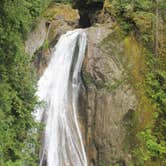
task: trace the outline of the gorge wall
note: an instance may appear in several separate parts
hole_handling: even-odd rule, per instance
[[[60,35],[69,30],[80,27],[85,27],[88,35],[88,42],[86,54],[82,70],[82,76],[83,82],[79,99],[79,118],[87,154],[90,166],[125,166],[134,165],[133,162],[132,149],[136,144],[135,135],[137,126],[135,117],[139,109],[138,103],[143,102],[142,105],[150,106],[144,95],[138,95],[138,91],[142,90],[133,86],[133,82],[141,83],[142,79],[140,73],[146,71],[145,58],[142,52],[143,48],[136,40],[132,33],[124,37],[120,27],[116,23],[110,12],[105,9],[107,8],[102,6],[104,5],[101,1],[98,6],[94,8],[95,13],[89,13],[90,9],[80,11],[81,15],[79,16],[78,10],[72,8],[67,5],[52,4],[39,21],[37,28],[29,35],[29,38],[25,44],[26,46],[26,51],[31,55],[35,52],[35,63],[39,77],[42,74],[50,59],[52,46],[56,43]],[[139,122],[143,126],[150,119],[151,113],[147,113],[148,119],[144,117],[144,108],[142,113],[139,112],[140,116]],[[75,4],[75,8],[82,8],[76,4]],[[96,5],[92,3],[91,6]]]
[[[98,17],[100,23],[102,17],[102,24],[101,24],[87,28],[88,39],[87,52],[82,71],[83,84],[79,100],[80,109],[79,110],[79,118],[81,123],[83,136],[90,166],[108,166],[117,164],[122,166],[127,165],[132,161],[132,157],[126,146],[126,135],[130,134],[126,127],[131,120],[137,105],[137,99],[132,87],[128,84],[125,70],[116,53],[124,53],[123,43],[114,43],[116,39],[105,39],[116,30],[113,27],[114,23],[110,18],[106,19],[107,15],[102,15],[102,13],[98,13]],[[43,71],[48,64],[50,58],[52,46],[56,43],[60,35],[79,26],[79,18],[78,11],[70,8],[67,5],[61,6],[54,5],[45,12],[49,17],[45,17],[40,20],[36,29],[32,33],[26,43],[26,50],[31,56],[35,51],[37,56],[35,63],[39,77],[43,72]],[[51,11],[55,10],[59,12],[57,15],[53,14],[50,20],[49,10]],[[72,16],[69,20],[63,11],[68,11]],[[93,16],[91,22],[95,21]],[[48,44],[48,46],[44,45]]]
[[[93,166],[97,165],[99,166],[106,165],[104,166],[117,165],[128,165],[131,163],[132,157],[127,146],[130,133],[129,129],[127,129],[127,125],[132,124],[133,119],[132,119],[137,107],[138,102],[136,96],[133,89],[127,80],[127,75],[122,63],[117,54],[121,54],[124,55],[124,50],[123,43],[115,43],[111,38],[107,41],[102,41],[109,35],[116,32],[110,29],[111,24],[104,24],[97,27],[92,27],[87,30],[88,36],[88,45],[86,59],[85,57],[82,73],[83,71],[83,79],[85,87],[82,90],[80,98],[80,110],[84,126],[85,124],[85,142],[89,159],[90,165]],[[105,49],[105,45],[109,46]]]

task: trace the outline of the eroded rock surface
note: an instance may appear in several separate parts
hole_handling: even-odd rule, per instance
[[[49,62],[51,56],[52,48],[54,47],[60,36],[70,30],[72,30],[78,27],[79,19],[79,15],[78,10],[74,9],[69,5],[63,4],[52,3],[48,8],[43,14],[36,25],[36,27],[30,32],[26,41],[25,42],[25,49],[26,53],[30,55],[32,57],[34,53],[35,55],[35,60],[34,62],[37,69],[37,72],[38,76],[41,76],[44,70],[47,66]]]
[[[111,38],[107,37],[114,33],[114,22],[111,17],[101,12],[97,17],[98,20],[96,25],[87,29],[88,40],[87,51],[83,66],[82,73],[84,86],[82,86],[79,101],[80,110],[79,113],[79,117],[82,125],[81,126],[89,162],[89,166],[108,166],[117,164],[120,166],[128,166],[132,159],[131,155],[126,142],[130,133],[129,129],[125,129],[128,123],[129,125],[137,106],[137,99],[134,90],[128,82],[127,72],[123,63],[124,58],[120,59],[119,54],[123,55],[125,51],[123,42],[119,42],[113,34]],[[38,50],[35,62],[38,72],[38,76],[42,75],[43,71],[47,66],[51,56],[51,49],[56,43],[61,35],[67,31],[78,27],[79,18],[78,11],[72,9],[68,6],[64,5],[65,6],[52,6],[43,18],[39,22],[36,29],[31,32],[25,44],[26,52],[31,56]]]
[[[25,52],[28,53],[31,57],[37,49],[41,47],[45,40],[47,35],[47,31],[46,22],[43,18],[37,25],[37,26],[30,34],[29,32],[28,38],[25,42]]]
[[[84,126],[85,140],[87,155],[89,159],[90,166],[109,166],[115,164],[124,165],[128,165],[131,161],[131,155],[125,145],[125,143],[127,132],[125,123],[131,120],[128,116],[130,113],[135,111],[137,104],[137,100],[134,91],[131,87],[126,80],[127,78],[124,68],[121,62],[115,54],[111,54],[111,51],[105,50],[101,44],[104,38],[109,35],[112,31],[109,24],[104,24],[97,27],[92,27],[87,30],[88,36],[88,42],[87,53],[86,57],[84,61],[83,70],[83,77],[85,88],[82,88],[80,99],[80,115]],[[119,45],[114,48],[123,53],[123,44],[119,42]]]

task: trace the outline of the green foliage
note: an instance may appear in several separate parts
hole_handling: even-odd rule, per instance
[[[34,121],[32,116],[32,112],[37,101],[35,96],[36,86],[36,82],[34,78],[34,70],[31,64],[30,58],[24,51],[24,41],[26,38],[27,34],[30,30],[34,20],[42,11],[48,4],[50,0],[1,0],[0,3],[0,165],[11,166],[21,166],[25,163],[28,165],[36,165],[36,157],[34,149],[37,147],[36,139],[37,137],[36,133],[32,132],[31,129],[37,127],[37,125]]]
[[[154,136],[151,130],[152,129],[145,129],[145,130],[139,133],[138,136],[139,140],[141,140],[141,144],[140,145],[135,151],[135,155],[140,158],[138,159],[139,164],[137,163],[139,165],[145,165],[145,162],[151,160],[160,160],[160,162],[163,161],[162,163],[164,164],[164,158],[166,154],[166,147],[165,142],[161,141],[159,144],[157,138]]]
[[[156,70],[155,72],[151,73],[149,73],[147,80],[147,82],[149,89],[147,89],[147,92],[149,96],[153,101],[156,105],[158,109],[158,110],[155,115],[156,115],[155,130],[155,134],[159,141],[166,141],[165,132],[166,134],[166,118],[165,120],[166,114],[166,79],[166,72],[162,70]]]
[[[150,0],[110,0],[111,6],[111,11],[112,15],[116,18],[124,31],[129,32],[135,30],[139,31],[138,30],[142,33],[143,33],[145,29],[146,34],[147,33],[151,33],[151,30],[154,23],[153,22],[155,17],[153,13],[154,11],[154,2]],[[147,30],[147,28],[150,28],[150,31]]]
[[[109,2],[105,7],[107,12],[111,13],[114,18],[116,18],[117,22],[120,27],[125,33],[123,33],[127,35],[131,33],[135,35],[137,39],[148,52],[147,57],[148,72],[143,74],[146,74],[145,90],[147,95],[148,99],[154,107],[155,109],[153,113],[153,123],[145,129],[141,129],[138,133],[139,146],[134,150],[136,159],[137,158],[136,162],[138,166],[143,165],[153,165],[152,162],[155,165],[166,165],[166,139],[165,135],[166,131],[166,75],[166,69],[163,64],[165,61],[164,57],[165,48],[163,47],[164,41],[160,35],[164,35],[165,19],[165,14],[166,6],[163,0],[126,0],[108,0]],[[158,52],[156,54],[156,47]],[[129,46],[130,48],[133,46]]]
[[[138,165],[145,165],[149,162],[151,162],[156,163],[153,165],[165,165],[166,163],[165,156],[166,158],[166,139],[165,135],[166,131],[166,109],[165,111],[166,105],[166,73],[164,69],[160,67],[161,62],[160,62],[158,58],[154,56],[151,52],[148,56],[147,60],[150,71],[146,74],[146,91],[147,95],[155,107],[156,108],[153,113],[153,125],[147,126],[147,128],[142,131],[138,132],[139,147],[134,150],[135,156],[137,159]]]
[[[42,46],[43,51],[44,50],[47,50],[49,47],[49,41],[47,40],[46,39]]]
[[[60,3],[72,3],[74,1],[72,0],[53,0],[53,2]]]
[[[114,91],[124,84],[125,80],[115,80],[114,83],[106,81],[104,85],[104,88],[109,92],[113,92]]]
[[[85,84],[85,85],[89,85],[93,83],[94,83],[94,81],[88,73],[84,72],[83,75],[83,80]]]

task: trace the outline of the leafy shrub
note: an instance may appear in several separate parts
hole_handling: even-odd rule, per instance
[[[35,19],[49,3],[49,0],[7,0],[1,0],[0,3],[0,165],[22,166],[24,162],[27,162],[27,165],[31,165],[36,164],[36,156],[33,148],[27,147],[30,143],[32,147],[37,147],[36,139],[37,135],[31,131],[33,127],[37,127],[37,125],[34,121],[31,113],[32,113],[37,102],[35,95],[36,87],[36,83],[33,66],[31,64],[31,60],[29,56],[24,52],[24,41],[28,33],[31,29],[31,25]]]

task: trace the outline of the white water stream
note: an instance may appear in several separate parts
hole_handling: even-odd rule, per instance
[[[43,148],[41,154],[40,162],[40,166],[45,166],[43,165],[52,166],[87,166],[87,160],[83,143],[81,132],[79,127],[79,123],[77,117],[77,108],[79,89],[81,81],[80,74],[81,68],[85,53],[86,45],[87,41],[86,34],[81,28],[76,30],[67,32],[64,36],[63,34],[55,47],[51,60],[43,75],[40,79],[38,83],[38,90],[37,95],[39,96],[40,100],[45,102],[46,104],[45,108],[37,110],[36,117],[39,121],[44,117],[44,121],[46,125],[43,144]]]

